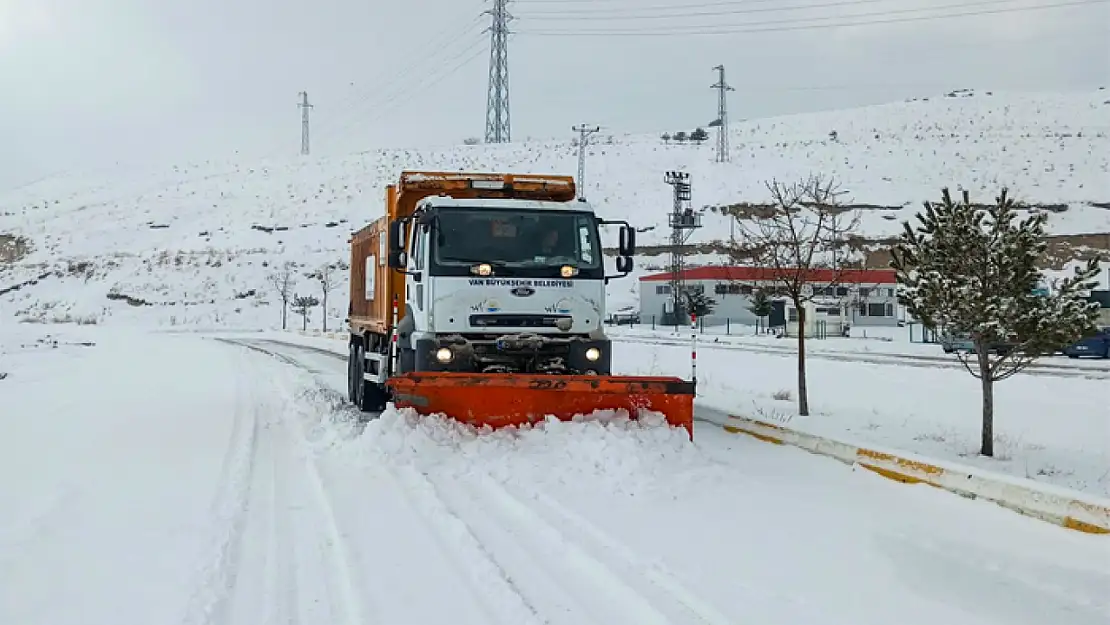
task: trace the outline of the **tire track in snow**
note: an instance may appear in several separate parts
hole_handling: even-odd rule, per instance
[[[256,443],[258,436],[258,416],[253,394],[244,388],[243,378],[239,377],[236,405],[232,421],[232,428],[221,463],[216,494],[211,505],[209,518],[220,525],[215,530],[208,561],[200,568],[183,619],[184,625],[207,625],[220,616],[236,577],[235,555],[239,548],[256,460]],[[240,358],[243,366],[249,366],[245,358]]]
[[[733,625],[734,620],[726,617],[705,601],[697,598],[671,575],[659,572],[651,573],[646,564],[626,549],[619,549],[613,540],[599,541],[595,533],[590,547],[581,539],[573,540],[551,520],[506,490],[490,474],[473,474],[478,480],[454,480],[452,487],[469,494],[486,513],[496,519],[503,530],[517,538],[518,548],[531,552],[533,561],[546,563],[547,575],[561,581],[562,586],[573,593],[576,603],[585,606],[596,623],[627,622],[648,625],[672,625],[679,623],[706,625]],[[553,509],[544,512],[565,522],[571,518]],[[670,597],[666,608],[658,604],[666,597]],[[580,615],[575,615],[567,622],[580,622]],[[578,530],[583,526],[571,524]]]
[[[410,465],[386,466],[386,472],[397,484],[408,504],[438,540],[440,547],[462,577],[469,581],[490,617],[505,625],[538,625],[551,622],[539,615],[535,608],[522,594],[511,576],[495,561],[481,541],[475,536],[469,524],[457,515],[440,496],[435,487],[426,475]]]
[[[646,559],[592,522],[559,503],[555,499],[536,489],[528,489],[527,493],[511,492],[517,488],[499,483],[491,476],[487,476],[490,491],[501,497],[513,500],[515,505],[531,510],[534,515],[542,513],[524,501],[529,499],[541,508],[543,516],[557,518],[560,524],[573,529],[578,535],[586,538],[595,545],[600,553],[607,553],[627,569],[639,572],[658,589],[663,591],[684,607],[702,623],[709,625],[732,625],[734,620],[725,615],[709,602],[699,597],[679,580],[676,574],[659,561]]]
[[[287,378],[274,381],[272,372],[260,372],[256,380],[270,380],[257,405],[258,411],[277,415],[266,424],[266,440],[273,470],[270,483],[260,486],[273,494],[268,502],[263,502],[270,512],[266,529],[273,538],[266,551],[262,566],[268,585],[261,595],[267,598],[259,608],[273,623],[325,622],[331,625],[366,625],[365,609],[355,590],[347,544],[339,530],[334,511],[315,462],[304,440],[303,432],[290,418],[290,412],[297,413],[293,388],[299,388],[298,381]],[[274,358],[297,369],[312,372],[292,358],[246,341],[216,339],[222,342]],[[257,619],[246,615],[244,625],[254,625]],[[295,509],[303,520],[296,523],[292,513]]]
[[[469,526],[476,539],[484,545],[490,557],[505,573],[522,595],[527,597],[538,612],[546,616],[545,622],[555,625],[608,625],[609,621],[592,613],[582,599],[550,565],[545,558],[526,546],[527,539],[520,536],[521,527],[511,524],[506,524],[488,513],[488,509],[481,507],[482,499],[457,483],[448,483],[442,478],[433,478],[429,476],[429,480],[447,506]]]
[[[349,625],[365,625],[379,619],[369,620],[365,617],[366,609],[356,592],[349,548],[339,529],[334,509],[318,468],[297,427],[287,417],[283,419],[286,432],[297,447],[296,454],[299,458],[299,464],[305,471],[311,498],[322,523],[323,531],[319,545],[320,557],[325,561],[323,582],[334,605],[337,601],[342,607],[343,619],[330,618],[326,622],[330,625],[345,623]]]

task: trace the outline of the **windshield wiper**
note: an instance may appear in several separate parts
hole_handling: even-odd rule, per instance
[[[484,259],[477,259],[462,257],[447,256],[441,258],[441,261],[474,264],[489,264],[495,266],[504,266],[506,265],[505,261]]]

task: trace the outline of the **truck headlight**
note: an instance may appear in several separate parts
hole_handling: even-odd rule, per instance
[[[574,267],[570,266],[562,266],[560,272],[561,276],[564,278],[569,278],[573,277],[578,274],[578,269]]]
[[[601,351],[596,347],[590,347],[585,351],[585,355],[586,359],[592,362],[595,362],[599,360],[601,356]]]
[[[444,347],[437,350],[436,355],[436,359],[441,363],[446,363],[450,362],[453,358],[453,353],[451,349]]]

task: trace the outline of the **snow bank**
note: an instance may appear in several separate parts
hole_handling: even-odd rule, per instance
[[[600,411],[576,417],[574,421],[560,421],[553,418],[528,426],[480,430],[441,415],[420,416],[412,408],[386,410],[380,417],[368,423],[359,439],[347,443],[347,452],[363,456],[364,461],[409,465],[425,470],[448,471],[454,473],[485,472],[507,479],[575,484],[585,480],[602,483],[613,492],[630,494],[656,488],[679,477],[690,478],[707,466],[705,459],[691,442],[685,429],[667,425],[662,414],[650,413],[638,420],[629,418],[625,411]]]

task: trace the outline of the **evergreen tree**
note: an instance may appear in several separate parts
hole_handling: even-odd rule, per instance
[[[773,304],[769,293],[764,289],[758,289],[753,292],[750,306],[747,309],[754,314],[759,322],[759,328],[761,329],[763,325],[763,319],[769,316],[773,309]]]
[[[707,132],[702,128],[698,126],[689,136],[690,139],[700,145],[704,141],[708,140],[709,136]]]
[[[687,307],[688,312],[691,312],[699,318],[707,316],[713,312],[716,303],[713,299],[703,292],[699,291],[689,291],[686,293],[688,302]]]
[[[302,330],[307,330],[307,324],[312,308],[320,304],[319,300],[313,296],[308,296],[296,295],[293,299],[293,304],[292,308],[295,313],[302,316],[303,323]]]
[[[1047,216],[1042,213],[1017,221],[1017,207],[1004,188],[992,207],[974,207],[965,190],[957,203],[946,188],[939,203],[926,202],[924,214],[918,212],[916,230],[906,221],[891,262],[899,282],[898,301],[927,327],[970,335],[975,354],[958,356],[968,372],[981,381],[982,397],[981,455],[993,457],[994,383],[1012,376],[1045,354],[1051,354],[1080,338],[1096,323],[1098,305],[1086,302],[1083,292],[1094,288],[1099,270],[1099,258],[1092,259],[1086,268],[1059,282],[1049,296],[1035,293],[1040,276],[1038,265],[1046,251],[1045,228]]]

